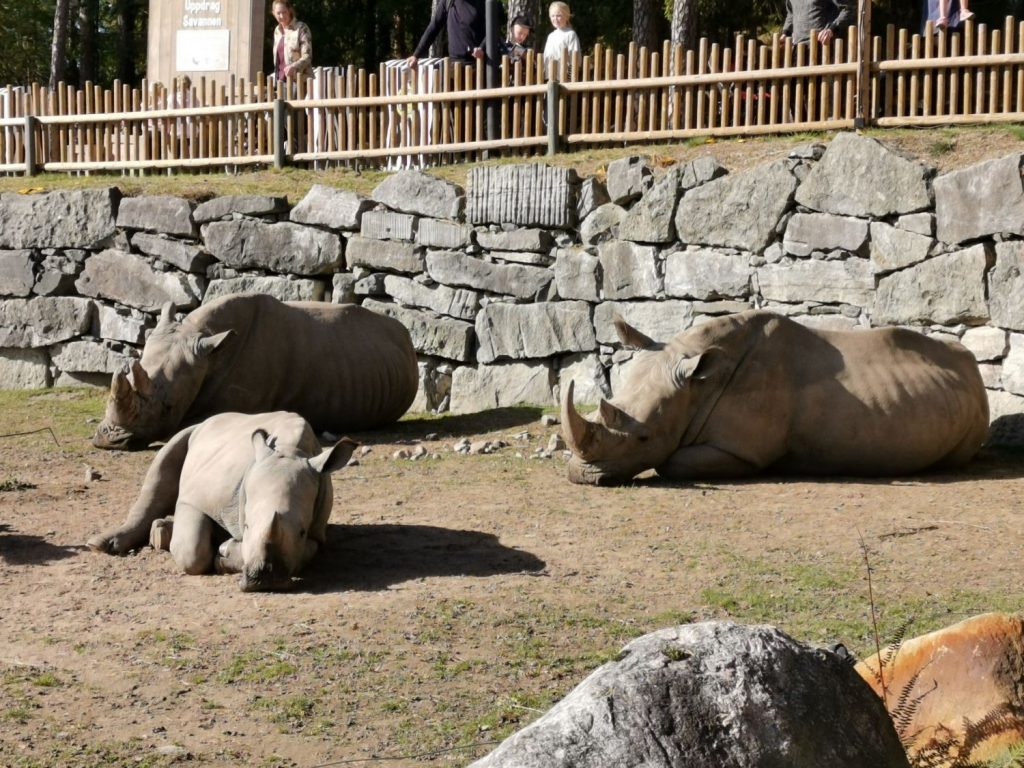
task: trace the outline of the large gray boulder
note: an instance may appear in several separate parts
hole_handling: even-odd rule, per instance
[[[553,278],[552,271],[545,268],[515,264],[495,264],[460,253],[444,251],[428,252],[426,260],[427,272],[432,279],[442,284],[476,289],[523,299],[532,299],[542,295],[548,288]]]
[[[342,265],[342,241],[337,234],[289,222],[265,223],[251,218],[209,223],[203,228],[207,248],[215,257],[226,265],[238,269],[264,269],[283,274],[314,275],[333,272]]]
[[[0,296],[25,297],[31,294],[35,279],[32,255],[32,251],[23,249],[17,250],[0,250]]]
[[[160,195],[126,198],[121,201],[117,216],[117,226],[123,228],[150,231],[182,237],[194,237],[197,233],[197,226],[192,216],[193,204],[186,199],[173,196]]]
[[[872,318],[874,325],[932,323],[946,325],[959,323],[980,324],[989,320],[989,307],[986,300],[984,276],[991,263],[991,255],[984,244],[978,244],[967,249],[940,255],[885,277],[879,281],[875,297]]]
[[[944,174],[934,180],[937,235],[939,240],[949,243],[958,243],[996,233],[1024,233],[1024,186],[1021,175],[1021,166],[1024,161],[1024,152],[1014,154]]]
[[[318,184],[314,184],[306,195],[290,212],[290,220],[296,223],[325,227],[330,229],[351,231],[360,229],[362,215],[373,207],[372,201],[354,192],[334,188]]]
[[[757,252],[763,251],[772,240],[781,217],[792,201],[798,183],[788,161],[782,160],[741,173],[717,178],[686,192],[679,202],[675,217],[675,223],[679,241],[685,243],[731,247]]]
[[[287,198],[277,196],[254,195],[229,195],[214,198],[199,204],[192,213],[194,223],[200,224],[237,215],[258,217],[282,214],[288,210]]]
[[[645,157],[638,156],[632,156],[612,161],[608,164],[606,186],[608,195],[612,203],[625,207],[629,206],[641,198],[653,184],[653,170]]]
[[[114,301],[127,306],[150,312],[158,312],[166,302],[171,302],[181,309],[193,308],[199,304],[206,280],[195,275],[174,271],[156,270],[148,260],[135,254],[115,249],[107,249],[91,256],[86,261],[85,268],[75,284],[80,294],[87,296]]]
[[[396,173],[388,177],[373,190],[372,199],[394,210],[439,219],[457,219],[461,217],[465,196],[464,190],[454,183],[437,178],[417,170],[405,170]]]
[[[471,413],[527,403],[547,406],[554,405],[553,396],[552,372],[546,360],[523,362],[508,362],[495,365],[461,366],[455,369],[452,375],[450,411],[455,414]]]
[[[614,240],[601,244],[598,248],[598,258],[601,268],[601,287],[604,298],[613,300],[635,298],[654,298],[663,290],[663,281],[658,270],[657,250],[654,246]]]
[[[28,299],[14,299],[0,300],[0,348],[20,348],[41,347],[71,339],[89,331],[94,314],[94,302],[89,299],[74,297],[36,297]]]
[[[815,165],[797,190],[795,198],[798,203],[813,210],[840,215],[879,218],[923,210],[931,205],[929,182],[935,170],[916,161],[907,159],[892,151],[876,140],[853,133],[840,133],[832,140],[821,160]]]
[[[478,360],[483,363],[490,363],[501,358],[523,359],[544,358],[568,352],[584,352],[596,350],[597,343],[591,322],[589,305],[579,301],[560,301],[520,305],[504,303],[490,303],[476,316],[476,333],[479,341]]]
[[[680,194],[680,180],[683,170],[677,166],[669,170],[665,175],[649,188],[643,196],[628,212],[618,226],[617,235],[619,239],[647,243],[668,243],[675,238],[675,229],[673,219]]]
[[[1002,328],[1024,331],[1024,256],[1024,242],[1015,240],[995,243],[995,264],[988,276],[989,305],[992,323]]]
[[[432,312],[408,308],[374,299],[366,299],[361,306],[376,312],[397,319],[409,332],[414,347],[419,354],[439,357],[460,362],[471,361],[475,338],[473,324],[448,317],[441,317]]]
[[[0,248],[18,249],[23,248],[85,248],[97,246],[115,234],[115,219],[120,193],[115,187],[105,189],[61,191],[42,195],[0,194]]]
[[[650,768],[779,768],[821,766],[832,768],[909,768],[909,764],[893,724],[882,703],[849,664],[835,654],[798,643],[776,628],[765,626],[743,626],[727,622],[706,622],[652,632],[626,645],[618,659],[603,665],[540,719],[503,742],[493,753],[472,764],[472,768],[609,768],[616,765]]]

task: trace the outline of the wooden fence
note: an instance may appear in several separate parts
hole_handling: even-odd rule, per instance
[[[415,72],[398,62],[384,63],[374,72],[353,68],[320,70],[300,83],[231,79],[226,83],[179,81],[166,88],[160,84],[43,88],[0,88],[0,173],[176,170],[293,164],[409,167],[605,144],[852,128],[856,125],[903,126],[1024,121],[1024,23],[1008,17],[1001,30],[969,22],[964,32],[915,34],[889,27],[885,37],[873,37],[862,58],[855,27],[826,47],[812,41],[795,47],[778,35],[765,42],[738,36],[730,48],[702,41],[694,51],[665,44],[659,52],[631,47],[623,54],[599,46],[546,72],[540,54],[517,63],[502,60],[496,88],[485,88],[485,67],[468,67],[446,59],[423,61]]]

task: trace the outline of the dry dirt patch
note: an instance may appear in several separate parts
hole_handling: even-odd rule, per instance
[[[87,536],[122,518],[154,453],[96,452],[86,440],[102,406],[99,396],[75,393],[3,395],[4,434],[53,425],[60,447],[44,432],[0,439],[0,587],[4,596],[0,626],[0,764],[14,766],[373,765],[388,756],[387,766],[464,765],[489,750],[491,743],[535,718],[635,635],[678,622],[713,617],[772,623],[807,643],[843,642],[860,655],[874,652],[864,558],[867,551],[884,642],[911,616],[913,635],[989,609],[1019,610],[1024,458],[1010,454],[987,454],[964,472],[885,481],[784,479],[675,485],[646,480],[625,488],[588,488],[566,482],[564,458],[531,458],[557,428],[540,426],[540,409],[508,409],[469,417],[411,418],[392,430],[357,435],[372,450],[333,478],[337,496],[326,550],[291,594],[242,594],[231,577],[187,577],[174,572],[169,555],[147,549],[123,559],[95,554],[83,548]],[[488,456],[455,455],[450,446],[463,437],[504,439],[510,446]],[[412,442],[423,444],[431,455],[416,462],[392,458]],[[101,477],[87,482],[86,466]]]

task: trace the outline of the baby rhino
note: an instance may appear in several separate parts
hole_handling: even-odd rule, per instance
[[[253,414],[223,413],[178,432],[156,455],[146,475],[141,492],[123,525],[90,538],[88,546],[97,551],[121,555],[144,544],[152,529],[173,513],[170,552],[186,574],[239,573],[242,591],[278,590],[290,587],[292,576],[307,564],[323,543],[334,497],[330,473],[346,465],[357,443],[345,438],[323,452],[310,424],[292,412]]]

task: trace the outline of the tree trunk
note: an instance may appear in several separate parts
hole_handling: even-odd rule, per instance
[[[691,49],[695,47],[696,41],[696,15],[692,0],[673,0],[673,13],[671,27],[671,41],[674,46],[681,46],[685,49]]]
[[[659,42],[657,38],[658,24],[658,5],[656,0],[633,0],[633,40],[639,47],[645,47],[650,51],[657,50]]]
[[[123,83],[133,83],[137,82],[136,63],[136,40],[135,33],[137,9],[135,0],[117,0],[116,6],[118,46],[117,65],[117,76]]]
[[[80,84],[97,81],[97,44],[98,0],[80,0],[78,13],[79,21],[79,57],[78,64]]]
[[[65,72],[70,0],[56,0],[51,52],[49,87],[54,90],[59,82],[63,81]]]

